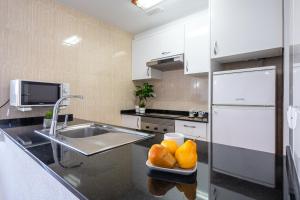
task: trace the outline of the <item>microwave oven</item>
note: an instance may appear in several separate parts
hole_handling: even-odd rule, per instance
[[[10,80],[10,105],[15,106],[21,108],[27,108],[39,106],[54,106],[57,100],[62,97],[70,94],[70,87],[68,83],[60,83],[44,82],[38,81],[18,80]],[[62,105],[69,105],[69,100],[65,100]]]

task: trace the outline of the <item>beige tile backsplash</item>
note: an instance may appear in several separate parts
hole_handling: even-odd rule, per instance
[[[66,82],[71,84],[71,94],[81,94],[85,97],[83,101],[77,100],[73,100],[70,107],[66,112],[74,113],[76,117],[115,124],[120,124],[120,109],[132,108],[134,104],[134,85],[131,80],[131,45],[132,35],[117,28],[59,4],[54,0],[0,0],[0,105],[9,98],[9,80],[14,79],[21,79]],[[12,107],[7,106],[0,110],[0,118],[10,118],[43,115],[46,109],[37,108],[30,112],[25,113],[17,111]],[[78,45],[72,46],[63,46],[61,41],[73,35],[79,36],[82,40]]]
[[[188,75],[184,75],[184,70],[177,70],[175,71],[169,71],[163,72],[163,76],[162,80],[152,80],[147,82],[154,85],[154,89],[156,94],[156,97],[150,100],[148,104],[148,108],[160,109],[181,110],[187,110],[194,109],[206,111],[208,110],[208,75],[197,77]],[[137,85],[141,83],[136,83]]]

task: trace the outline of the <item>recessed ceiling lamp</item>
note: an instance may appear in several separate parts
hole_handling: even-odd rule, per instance
[[[132,3],[137,6],[143,9],[143,10],[147,10],[147,9],[151,8],[156,5],[163,1],[164,0],[131,0]]]

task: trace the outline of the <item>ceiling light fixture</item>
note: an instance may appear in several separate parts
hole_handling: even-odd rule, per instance
[[[81,41],[81,38],[76,35],[72,35],[74,36],[71,36],[67,38],[64,40],[63,41],[63,45],[69,46],[73,46],[77,44]]]
[[[158,4],[164,0],[131,0],[132,3],[137,6],[145,10],[146,10]]]

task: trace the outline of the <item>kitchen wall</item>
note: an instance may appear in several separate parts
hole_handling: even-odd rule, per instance
[[[174,71],[169,71],[163,72],[163,76],[161,80],[152,80],[147,82],[154,85],[154,89],[156,94],[156,97],[149,101],[148,108],[160,109],[179,110],[185,110],[196,109],[206,111],[208,110],[208,74],[198,77],[188,75],[184,75],[184,70],[176,70]],[[135,85],[139,85],[138,81]]]
[[[120,124],[120,117],[119,113],[121,109],[132,108],[134,104],[134,85],[131,80],[131,45],[132,35],[115,27],[66,7],[58,3],[54,0],[0,0],[0,105],[6,101],[9,97],[9,80],[14,79],[22,79],[67,82],[71,84],[71,94],[81,94],[86,98],[82,101],[78,100],[72,100],[70,108],[65,112],[74,113],[75,117],[93,120],[115,124]],[[35,109],[31,112],[22,113],[12,107],[6,106],[0,110],[0,119],[43,115],[47,109]],[[72,46],[66,46],[62,44],[63,40],[74,35],[78,36],[83,39],[78,45]]]

